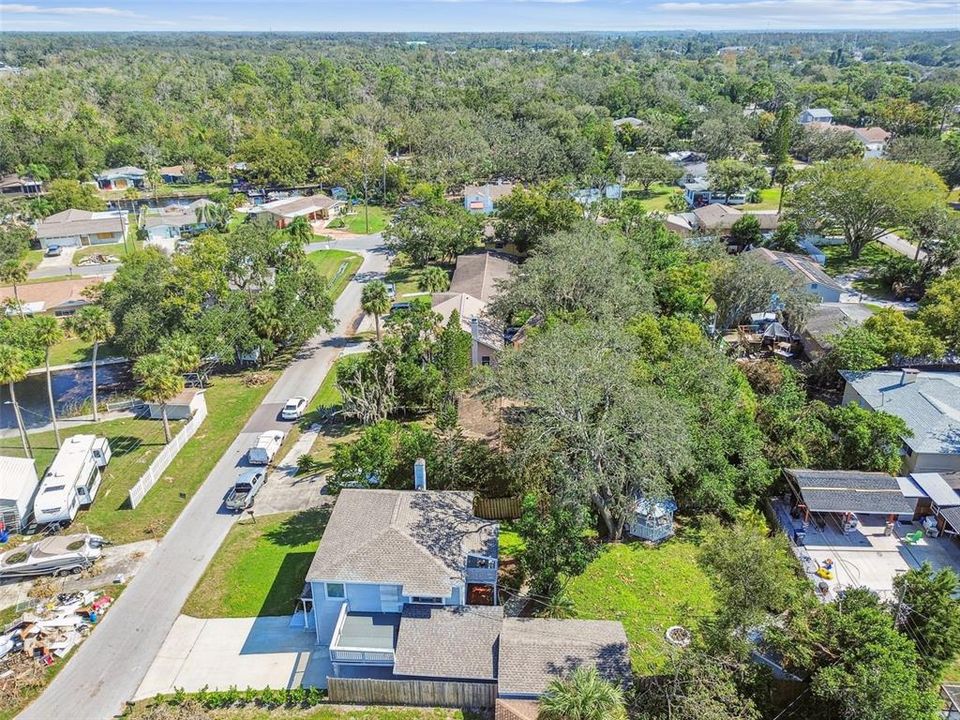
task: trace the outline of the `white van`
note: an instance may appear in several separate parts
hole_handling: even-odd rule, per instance
[[[33,504],[34,520],[40,524],[58,522],[67,523],[73,520],[81,506],[89,506],[95,498],[102,480],[101,469],[106,466],[112,455],[107,439],[89,435],[77,435],[66,439],[42,479]]]

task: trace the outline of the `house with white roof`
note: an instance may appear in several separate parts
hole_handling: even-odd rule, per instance
[[[282,229],[286,227],[298,217],[305,217],[309,223],[328,219],[341,212],[346,203],[323,194],[317,194],[309,196],[294,196],[265,203],[255,208],[256,213],[266,213],[272,218],[278,228]]]
[[[123,211],[111,211],[95,212],[77,209],[69,209],[50,216],[38,223],[35,228],[38,241],[44,250],[54,244],[64,247],[74,247],[121,243],[125,241],[128,226],[127,213]]]
[[[899,370],[881,370],[868,372],[840,371],[846,382],[843,397],[843,403],[855,403],[872,410],[881,410],[904,420],[912,435],[903,438],[904,471],[911,473],[945,473],[960,472],[960,373],[952,372],[922,371],[910,368]]]

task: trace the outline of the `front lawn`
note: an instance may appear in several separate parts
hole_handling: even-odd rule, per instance
[[[419,287],[419,278],[426,268],[416,268],[408,262],[395,261],[391,266],[383,281],[395,284],[397,299],[413,295],[419,295],[423,292]],[[448,266],[439,266],[452,276],[453,268]]]
[[[80,266],[81,259],[95,255],[100,255],[117,257],[122,261],[127,255],[136,250],[142,249],[142,242],[128,239],[124,242],[111,244],[86,246],[75,251],[72,260],[74,266]]]
[[[574,604],[576,618],[618,620],[623,623],[630,643],[631,658],[635,671],[650,675],[660,669],[667,658],[668,645],[664,638],[665,631],[674,624],[694,628],[698,620],[713,609],[713,595],[708,578],[697,563],[694,537],[678,536],[656,547],[639,542],[604,545],[583,574],[573,579],[567,587],[567,594]]]
[[[297,513],[284,513],[236,523],[231,529],[184,606],[183,613],[199,618],[220,617],[282,616],[292,614],[302,590],[305,577],[329,516],[329,509],[313,509]]]
[[[363,261],[363,256],[342,250],[330,249],[328,250],[319,250],[309,253],[307,257],[332,284],[333,297],[337,299],[361,266]]]
[[[392,213],[379,206],[368,206],[358,205],[350,208],[349,213],[333,219],[327,226],[331,229],[341,229],[354,234],[373,234],[381,232],[386,226],[392,217]],[[366,224],[369,219],[369,226]]]

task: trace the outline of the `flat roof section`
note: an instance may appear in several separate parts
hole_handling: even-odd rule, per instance
[[[401,617],[399,613],[367,613],[349,612],[344,619],[337,642],[337,647],[348,648],[360,648],[371,650],[393,651],[395,645]]]

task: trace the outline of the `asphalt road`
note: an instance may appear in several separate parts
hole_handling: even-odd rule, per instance
[[[74,720],[101,720],[121,713],[124,703],[134,695],[188,596],[237,517],[222,511],[222,499],[244,468],[244,454],[260,432],[275,428],[289,429],[290,424],[277,421],[278,412],[287,398],[296,395],[313,396],[344,345],[344,332],[359,317],[362,281],[386,272],[389,262],[378,235],[336,242],[333,247],[368,252],[357,278],[350,282],[334,306],[338,325],[332,334],[322,333],[307,343],[279,379],[134,579],[95,630],[42,695],[18,717],[24,720],[49,720],[53,718],[70,718]]]

